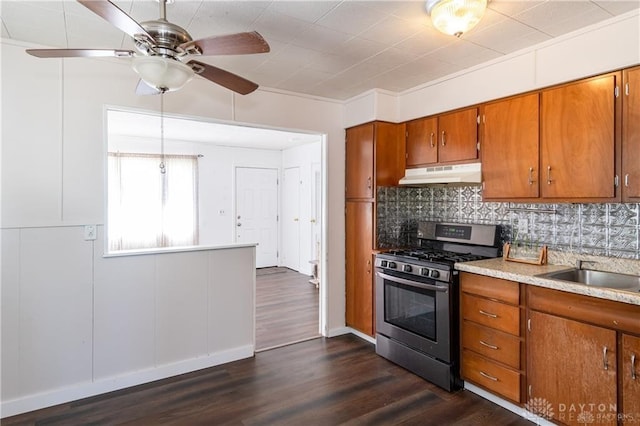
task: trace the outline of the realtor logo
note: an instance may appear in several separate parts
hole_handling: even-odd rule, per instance
[[[524,405],[525,409],[534,416],[528,416],[531,420],[536,416],[548,420],[552,419],[554,415],[553,408],[552,404],[545,398],[532,398]]]

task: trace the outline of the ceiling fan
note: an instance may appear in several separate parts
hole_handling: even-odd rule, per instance
[[[27,54],[42,58],[85,57],[133,57],[133,68],[141,78],[136,89],[137,94],[155,94],[179,89],[196,74],[204,78],[240,94],[248,94],[257,89],[258,85],[235,74],[205,63],[191,59],[192,56],[207,55],[233,55],[263,53],[271,51],[269,45],[258,32],[247,32],[215,36],[194,40],[186,30],[166,20],[166,3],[172,0],[157,0],[160,5],[160,19],[138,23],[109,0],[76,0],[81,4],[133,38],[137,52],[131,50],[115,49],[26,49]]]

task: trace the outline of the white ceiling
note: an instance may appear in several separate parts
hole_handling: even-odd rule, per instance
[[[215,35],[255,30],[261,33],[271,46],[271,53],[252,55],[206,57],[199,59],[252,80],[262,86],[340,100],[344,100],[373,88],[399,92],[610,18],[640,8],[640,0],[550,0],[490,1],[487,12],[478,26],[460,39],[442,34],[432,28],[422,1],[246,1],[177,0],[166,7],[168,20],[187,29],[194,39]],[[130,38],[79,4],[70,0],[26,1],[1,0],[1,37],[55,47],[78,48],[133,48]],[[118,6],[139,22],[159,17],[158,2],[149,0],[115,0]]]

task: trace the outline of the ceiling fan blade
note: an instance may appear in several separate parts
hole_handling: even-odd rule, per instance
[[[124,32],[135,38],[137,34],[147,36],[150,40],[154,40],[141,25],[109,0],[76,0],[81,4],[110,23]]]
[[[141,79],[139,79],[135,92],[138,95],[156,95],[161,93],[161,91],[149,85]]]
[[[186,50],[195,45],[202,51],[202,55],[223,55],[246,54],[265,53],[270,51],[270,47],[266,40],[257,32],[245,32],[226,35],[214,36],[185,43],[179,47]]]
[[[243,95],[250,93],[257,89],[258,85],[235,74],[207,64],[193,60],[186,63],[194,69],[194,72],[202,77],[231,90]]]
[[[76,57],[129,57],[133,56],[134,52],[129,50],[107,49],[27,49],[26,52],[33,56],[41,58],[53,58]]]

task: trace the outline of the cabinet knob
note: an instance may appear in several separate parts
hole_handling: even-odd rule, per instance
[[[441,143],[443,147],[446,145],[445,131],[443,130],[441,133]]]
[[[608,366],[608,361],[607,357],[608,349],[605,345],[603,348],[603,368],[604,370],[608,370],[609,364]]]
[[[528,183],[529,185],[533,185],[534,180],[533,179],[533,167],[530,167],[529,170]]]
[[[632,380],[636,380],[637,376],[636,374],[635,367],[636,356],[637,355],[633,354],[631,356],[631,378]]]
[[[435,140],[435,135],[432,131],[430,134],[430,145],[432,148],[435,147],[434,138]]]
[[[548,166],[547,169],[547,183],[549,186],[552,182],[551,175],[551,166]]]

